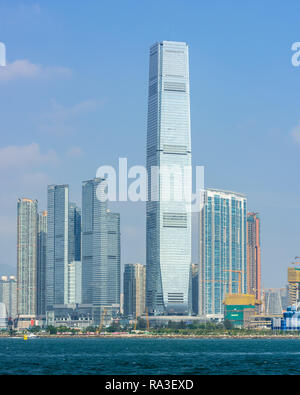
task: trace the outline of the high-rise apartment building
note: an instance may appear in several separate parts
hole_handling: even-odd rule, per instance
[[[105,186],[104,179],[100,178],[97,178],[83,182],[82,189],[82,303],[97,306],[101,308],[113,306],[120,305],[120,219],[119,214],[111,213],[107,208],[107,202],[103,201],[103,195]]]
[[[46,311],[45,299],[46,289],[46,274],[47,242],[47,211],[42,211],[38,216],[38,224],[37,247],[37,316],[45,315]]]
[[[36,283],[37,261],[37,240],[38,218],[38,204],[36,200],[24,198],[18,199],[17,208],[17,312],[21,315],[36,315]]]
[[[203,207],[201,207],[199,218],[199,240],[200,244],[199,249],[199,302],[198,306],[199,310],[199,315],[203,315],[215,317],[222,317],[224,311],[223,302],[226,293],[235,294],[240,293],[247,294],[247,229],[246,225],[247,213],[247,203],[246,198],[243,194],[212,189],[206,189],[203,194]]]
[[[145,310],[145,297],[146,275],[146,267],[139,263],[134,264],[126,264],[124,271],[124,312],[125,316],[133,318],[139,317],[144,314]]]
[[[261,254],[260,231],[260,216],[256,213],[248,213],[247,216],[247,290],[248,294],[252,294],[256,296],[256,299],[261,300]]]
[[[68,304],[81,304],[82,298],[82,265],[80,261],[73,261],[68,264]]]
[[[150,49],[149,86],[148,97],[147,154],[148,188],[148,198],[146,212],[146,302],[149,313],[154,315],[173,314],[186,314],[190,312],[189,291],[190,287],[191,247],[191,220],[190,205],[184,197],[190,197],[191,189],[184,169],[191,169],[190,107],[188,45],[183,42],[164,41],[154,44]],[[154,172],[159,168],[159,174]]]
[[[0,303],[4,303],[7,311],[7,314],[8,318],[15,319],[17,315],[17,280],[15,276],[2,276],[0,279]]]
[[[68,265],[69,257],[68,253],[69,237],[69,185],[48,185],[48,201],[47,238],[47,252],[46,275],[46,310],[52,310],[54,305],[58,305],[67,304],[68,300]]]

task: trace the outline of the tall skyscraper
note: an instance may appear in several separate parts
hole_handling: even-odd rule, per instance
[[[247,293],[247,230],[246,226],[247,206],[246,196],[233,192],[222,191],[213,189],[205,189],[203,199],[203,206],[200,211],[199,219],[200,223],[199,230],[199,240],[200,244],[199,249],[199,302],[198,306],[199,310],[199,315],[203,315],[221,318],[224,312],[223,301],[226,293]]]
[[[17,310],[19,315],[36,315],[36,281],[37,259],[37,235],[38,205],[37,201],[25,198],[18,199],[17,208]]]
[[[107,278],[107,246],[106,215],[107,203],[100,201],[97,197],[97,189],[103,180],[100,177],[95,179],[86,181],[82,183],[82,302],[85,304],[100,304],[104,299],[106,302],[106,293],[107,289],[103,285]]]
[[[143,315],[145,311],[145,297],[146,275],[146,267],[139,263],[134,264],[126,264],[124,271],[124,312],[125,316],[134,318]]]
[[[69,220],[69,185],[48,185],[48,205],[47,236],[47,254],[46,277],[46,310],[52,310],[54,305],[63,304],[67,304],[68,298],[68,236],[69,228],[68,224]]]
[[[120,221],[119,214],[111,213],[107,210],[107,203],[97,197],[102,196],[105,186],[103,178],[97,178],[83,182],[82,189],[82,303],[87,304],[92,304],[99,307],[107,307],[120,304]]]
[[[121,281],[120,277],[121,273],[120,256],[121,251],[120,242],[120,214],[111,212],[108,209],[106,213],[107,219],[107,238],[108,242],[107,259],[108,269],[109,267],[108,276],[108,281],[109,299],[111,304],[116,304],[120,305],[120,285]]]
[[[186,314],[190,312],[189,292],[191,259],[191,217],[189,204],[181,196],[184,189],[189,197],[192,189],[187,187],[184,181],[184,169],[191,167],[190,105],[188,47],[186,43],[164,41],[154,44],[150,49],[149,92],[148,97],[147,154],[148,186],[148,198],[146,212],[146,301],[149,313],[154,315],[173,314]],[[157,177],[152,179],[151,172],[155,167],[159,167],[160,173]],[[174,173],[169,177],[170,172]]]
[[[45,299],[46,289],[46,266],[47,252],[46,254],[47,246],[47,211],[42,211],[38,216],[38,231],[37,254],[37,315],[45,315],[46,311]]]
[[[261,257],[260,234],[260,216],[256,213],[248,213],[247,216],[247,285],[248,293],[256,296],[256,299],[261,300]]]
[[[2,276],[0,279],[0,303],[4,303],[6,307],[8,318],[12,318],[12,319],[16,318],[17,314],[17,280],[15,276]]]

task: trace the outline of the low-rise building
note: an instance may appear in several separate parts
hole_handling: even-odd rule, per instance
[[[45,323],[41,320],[37,320],[36,315],[27,315],[21,314],[23,315],[18,315],[16,319],[14,321],[14,326],[18,331],[27,330],[35,326],[40,326],[41,328],[44,324]]]
[[[227,294],[223,302],[225,307],[224,316],[224,321],[228,320],[235,327],[240,328],[249,326],[250,317],[254,315],[258,312],[258,307],[260,304],[260,302],[256,300],[255,295],[245,294]]]
[[[283,317],[279,318],[273,318],[272,323],[272,329],[274,330],[289,331],[300,331],[300,303],[296,304],[288,307],[286,312],[283,313]]]
[[[273,318],[281,318],[281,315],[265,315],[260,314],[256,315],[253,315],[249,317],[249,319],[247,327],[250,329],[258,329],[262,330],[266,329],[270,329],[272,328],[272,324]]]

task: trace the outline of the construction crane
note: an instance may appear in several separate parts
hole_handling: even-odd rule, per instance
[[[137,317],[138,319],[137,315],[137,311],[136,313],[136,316],[134,325],[134,329],[136,332],[137,322]]]
[[[146,317],[147,330],[149,330],[150,329],[149,316],[148,312],[148,308],[146,307],[145,311]],[[134,330],[136,330],[137,324],[137,314],[136,312],[136,317],[134,325]]]
[[[223,271],[227,272],[238,273],[239,275],[239,280],[237,281],[231,281],[231,283],[234,282],[238,282],[239,284],[239,292],[237,293],[241,294],[241,287],[242,275],[243,271],[239,270],[233,270],[230,269],[226,270]],[[230,284],[230,289],[232,292],[232,284]]]
[[[148,309],[147,306],[145,312],[146,310],[146,316],[147,326],[147,330],[151,329],[150,328],[149,319]]]
[[[210,280],[202,279],[201,281],[206,283],[207,282],[217,282],[224,283],[225,285],[226,281],[224,280]]]

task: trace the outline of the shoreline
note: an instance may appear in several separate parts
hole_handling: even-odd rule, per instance
[[[36,335],[36,336],[32,338],[28,337],[28,340],[36,339],[41,338],[41,339],[62,338],[85,339],[100,339],[98,338],[107,339],[111,338],[120,339],[225,339],[263,339],[267,340],[276,339],[300,339],[300,334],[298,335],[292,334],[282,335],[261,335],[257,334],[249,335],[225,335],[182,335],[178,334],[170,335],[156,334],[158,335],[142,334],[113,334],[91,335],[86,335],[54,334],[53,335],[47,334]],[[23,334],[17,334],[13,336],[7,335],[0,335],[0,339],[3,338],[9,339],[10,338],[23,338]]]

